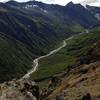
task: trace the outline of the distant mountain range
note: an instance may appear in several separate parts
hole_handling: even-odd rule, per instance
[[[74,4],[71,2],[65,6],[45,4],[41,2],[33,1],[26,2],[21,3],[13,1],[11,1],[4,3],[0,3],[0,81],[2,82],[6,80],[9,80],[13,78],[18,78],[25,74],[29,68],[30,69],[32,66],[32,60],[37,57],[45,54],[55,47],[56,44],[60,41],[64,39],[73,34],[80,33],[78,32],[84,31],[84,29],[92,28],[100,25],[100,17],[99,19],[100,13],[100,9],[99,7],[95,7],[87,6],[87,8],[85,8],[79,4]]]

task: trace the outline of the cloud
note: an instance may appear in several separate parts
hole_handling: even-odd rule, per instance
[[[46,2],[55,2],[55,0],[43,0]]]
[[[85,5],[86,4],[94,3],[100,1],[98,0],[85,0],[81,2],[81,3]]]
[[[41,2],[52,4],[50,3],[55,4],[66,5],[67,3],[71,1],[72,0],[35,0],[38,1],[43,1]]]
[[[56,1],[54,0],[35,0],[37,1],[41,1],[49,3],[52,3]]]

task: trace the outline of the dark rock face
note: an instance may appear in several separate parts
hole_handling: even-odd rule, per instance
[[[83,96],[81,100],[91,100],[91,96],[88,92],[87,94]]]

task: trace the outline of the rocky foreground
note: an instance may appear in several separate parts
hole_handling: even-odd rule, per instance
[[[6,82],[2,84],[0,84],[0,100],[37,100],[39,96],[39,88],[35,83],[35,82],[28,79],[24,79],[22,80],[13,80],[9,82]]]

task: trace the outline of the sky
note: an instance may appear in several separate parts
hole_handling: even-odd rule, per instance
[[[55,4],[66,5],[68,2],[73,1],[75,3],[82,3],[83,5],[86,4],[90,4],[96,6],[94,5],[99,6],[100,6],[100,0],[35,0],[37,1],[41,1],[45,3],[51,4]],[[15,0],[21,2],[29,1],[30,0]],[[9,0],[0,0],[0,2],[4,2]]]

